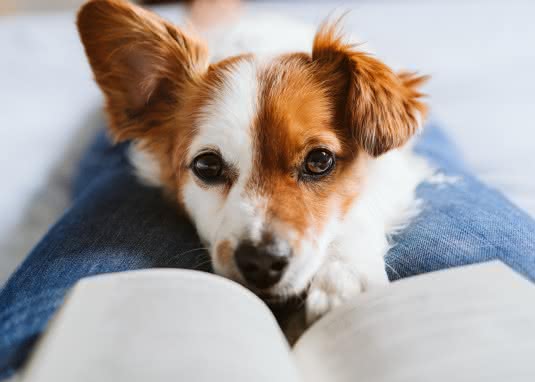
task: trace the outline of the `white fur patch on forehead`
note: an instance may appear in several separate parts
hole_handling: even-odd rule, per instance
[[[219,149],[225,160],[238,166],[239,170],[243,170],[240,164],[245,163],[251,164],[252,158],[252,125],[257,113],[258,103],[258,79],[256,66],[252,60],[246,59],[236,62],[226,74],[221,87],[213,96],[212,100],[208,102],[200,112],[201,117],[198,121],[198,133],[190,146],[189,155],[192,156],[204,148],[211,147]]]
[[[198,121],[197,132],[188,150],[188,160],[190,161],[200,152],[207,149],[217,149],[225,161],[236,169],[239,176],[225,200],[221,193],[209,188],[204,190],[193,181],[189,181],[184,185],[183,192],[184,204],[186,209],[197,226],[198,231],[202,239],[213,244],[220,235],[222,230],[226,232],[224,237],[238,236],[247,224],[240,212],[244,204],[241,196],[247,180],[250,176],[253,164],[253,135],[252,126],[256,117],[258,105],[258,83],[257,70],[252,60],[241,60],[236,63],[226,73],[221,87],[214,92],[213,97],[204,107],[201,111],[201,116]],[[232,219],[227,218],[232,215]]]

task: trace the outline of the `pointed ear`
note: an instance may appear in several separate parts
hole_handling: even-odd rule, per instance
[[[337,98],[336,103],[339,107],[343,125],[351,130],[351,136],[355,138],[358,145],[372,156],[377,156],[402,145],[418,130],[428,108],[420,99],[423,95],[417,90],[428,78],[410,73],[395,74],[388,66],[364,52],[358,50],[356,46],[343,42],[337,23],[327,23],[321,26],[315,37],[312,56],[324,73],[327,85],[331,87],[333,96]]]
[[[105,95],[111,130],[116,140],[136,138],[144,134],[152,127],[161,125],[161,120],[181,103],[180,95],[188,85],[198,80],[208,67],[208,55],[205,46],[158,16],[139,7],[121,0],[92,0],[85,4],[78,13],[77,25],[81,39],[97,82]]]

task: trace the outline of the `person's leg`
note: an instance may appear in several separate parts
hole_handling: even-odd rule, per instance
[[[529,279],[535,282],[535,221],[522,211],[513,205],[498,192],[486,186],[470,175],[463,165],[458,152],[441,130],[434,123],[427,125],[423,135],[417,142],[414,150],[427,158],[439,173],[434,182],[425,183],[419,186],[417,193],[422,202],[422,212],[407,229],[393,239],[395,244],[386,257],[387,271],[391,280],[431,271],[457,266],[493,260],[500,260]]]
[[[173,206],[166,203],[159,190],[140,185],[136,180],[124,155],[125,145],[112,148],[102,133],[81,163],[80,174],[74,184],[75,198],[73,205],[51,229],[0,291],[0,379],[10,374],[24,360],[31,345],[62,301],[67,290],[82,277],[102,273],[154,267],[176,267],[209,270],[209,259],[202,250],[194,229],[187,219],[179,214]]]

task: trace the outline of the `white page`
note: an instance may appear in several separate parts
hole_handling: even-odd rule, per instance
[[[297,381],[298,377],[289,352],[289,347],[268,308],[254,295],[237,284],[217,276],[194,271],[170,270],[138,271],[98,276],[82,280],[68,296],[65,303],[44,336],[23,375],[23,381],[88,382],[118,382],[209,381],[250,382]]]
[[[383,289],[364,294],[329,314],[314,325],[303,335],[294,347],[294,355],[307,382],[352,382],[356,381],[377,382],[425,381],[442,382],[482,381],[489,382],[515,381],[535,381],[535,286],[500,263],[495,262],[437,272],[398,281]]]

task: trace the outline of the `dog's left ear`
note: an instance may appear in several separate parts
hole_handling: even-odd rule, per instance
[[[185,97],[186,89],[204,75],[208,67],[208,51],[203,43],[151,12],[123,0],[89,0],[79,11],[77,21],[78,30],[97,82],[104,93],[113,137],[118,141],[143,137],[154,131],[154,126],[163,126],[162,119],[169,119],[172,112],[180,108]]]
[[[351,130],[351,136],[355,138],[358,145],[372,156],[377,156],[402,145],[418,130],[428,107],[419,99],[423,96],[418,89],[429,77],[404,72],[396,74],[388,66],[352,45],[344,42],[339,32],[337,23],[326,23],[320,28],[315,37],[312,55],[313,60],[323,72],[325,81],[332,90],[332,95],[336,98],[337,112],[344,125]]]

